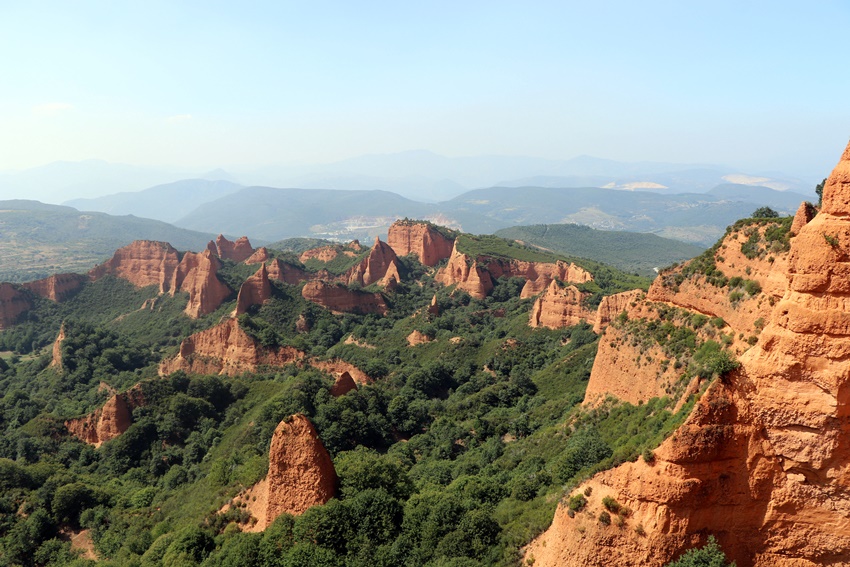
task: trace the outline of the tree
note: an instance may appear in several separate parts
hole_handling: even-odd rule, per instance
[[[823,181],[816,186],[815,191],[818,196],[818,206],[820,207],[822,203],[823,193],[824,187],[827,180],[826,177]]]
[[[751,215],[752,218],[779,218],[779,213],[769,207],[760,207],[754,211]]]
[[[735,567],[735,562],[727,563],[725,555],[715,540],[714,536],[709,536],[707,543],[704,547],[692,549],[687,552],[677,560],[666,565],[666,567]]]

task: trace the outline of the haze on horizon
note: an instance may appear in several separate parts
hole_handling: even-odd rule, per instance
[[[827,175],[850,134],[850,75],[844,72],[846,48],[843,31],[850,26],[850,4],[837,0],[813,3],[721,1],[701,4],[652,1],[498,3],[485,1],[412,3],[284,2],[174,2],[116,3],[86,0],[73,3],[55,1],[3,4],[0,8],[0,48],[5,53],[0,111],[0,171],[20,170],[58,161],[101,159],[111,162],[195,169],[301,163],[325,163],[361,155],[424,149],[447,156],[516,155],[565,160],[583,154],[617,160],[728,164],[749,172],[778,171],[812,180]]]

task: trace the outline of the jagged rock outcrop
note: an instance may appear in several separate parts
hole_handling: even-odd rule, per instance
[[[304,358],[304,354],[296,349],[288,347],[280,347],[276,349],[266,349],[255,339],[251,337],[240,328],[237,319],[232,318],[214,327],[189,336],[181,343],[179,352],[175,357],[164,360],[160,365],[160,374],[165,375],[181,370],[188,373],[203,374],[219,374],[235,376],[247,372],[255,372],[259,366],[279,366],[300,361]]]
[[[431,342],[433,339],[427,335],[417,330],[413,330],[407,337],[407,341],[409,346],[415,346]]]
[[[63,368],[62,347],[62,343],[66,336],[64,323],[63,323],[55,340],[52,347],[52,358],[50,367],[61,370]]]
[[[803,227],[811,221],[817,213],[816,207],[808,202],[803,202],[798,209],[793,219],[790,231],[792,235],[797,235]]]
[[[397,220],[388,228],[387,243],[394,251],[397,256],[404,256],[410,254],[415,254],[423,265],[432,267],[441,261],[451,256],[454,244],[454,240],[446,236],[433,225],[429,223],[403,220]]]
[[[302,289],[302,298],[322,306],[335,313],[359,313],[364,314],[375,313],[383,315],[387,313],[387,305],[381,293],[370,293],[358,290],[352,290],[343,285],[330,283],[323,281],[309,281]]]
[[[331,396],[338,397],[346,394],[349,392],[357,389],[357,385],[349,372],[345,371],[340,374],[336,379],[330,391]]]
[[[626,311],[644,298],[646,294],[639,289],[629,291],[603,297],[597,309],[594,325],[594,332],[598,334],[613,320],[621,314]]]
[[[88,280],[85,275],[73,273],[66,273],[64,274],[55,274],[46,278],[22,284],[22,287],[29,290],[42,297],[57,302],[62,302],[76,294]]]
[[[321,360],[311,359],[308,362],[310,366],[323,371],[339,379],[344,374],[348,374],[358,386],[366,385],[371,383],[373,379],[358,368],[351,364],[340,359]]]
[[[65,425],[68,431],[79,439],[96,447],[123,434],[132,423],[132,411],[137,407],[143,406],[145,402],[141,387],[136,386],[124,393],[112,395],[101,408],[86,416],[66,421]]]
[[[22,314],[32,309],[33,304],[28,295],[17,286],[12,283],[0,283],[0,330],[8,328],[15,324],[15,323]]]
[[[552,281],[558,280],[569,283],[584,283],[592,281],[592,274],[575,264],[559,261],[553,263],[541,262],[529,262],[512,259],[481,257],[474,259],[459,251],[456,241],[446,266],[438,271],[434,279],[446,286],[455,285],[477,299],[485,298],[494,287],[494,281],[501,277],[521,277],[527,280],[521,294],[521,298],[528,298],[538,294],[547,288]]]
[[[292,265],[275,258],[267,265],[268,277],[271,279],[283,282],[288,284],[295,285],[303,281],[306,281],[317,278],[318,274],[312,274]]]
[[[173,295],[180,290],[189,293],[189,300],[185,312],[191,317],[195,318],[216,310],[231,292],[229,288],[217,278],[217,272],[221,265],[219,259],[208,249],[201,253],[186,252],[182,257],[169,243],[140,240],[117,250],[111,259],[89,271],[89,279],[96,280],[106,275],[112,275],[128,281],[137,287],[158,286],[159,292]]]
[[[232,242],[222,235],[219,234],[215,242],[218,256],[223,259],[231,260],[237,263],[242,262],[251,257],[254,252],[249,240],[245,235]]]
[[[267,262],[270,258],[267,248],[263,246],[255,250],[252,255],[247,258],[244,262],[246,264],[254,264],[263,263]]]
[[[123,279],[140,288],[154,285],[158,286],[160,294],[172,291],[172,284],[180,259],[179,252],[168,243],[145,240],[138,240],[126,246],[118,249],[108,261],[93,268],[89,273],[90,279],[96,280],[106,275],[111,275]]]
[[[436,273],[435,280],[447,286],[456,285],[456,288],[467,292],[475,299],[484,299],[493,288],[494,284],[489,272],[484,269],[472,258],[458,250],[456,241],[447,264]]]
[[[190,252],[185,253],[177,269],[171,290],[178,290],[188,292],[189,298],[185,312],[191,317],[196,318],[215,311],[231,293],[230,289],[218,279],[217,272],[221,265],[219,259],[206,250],[198,254]]]
[[[302,263],[314,259],[320,262],[326,263],[335,259],[343,251],[341,246],[328,245],[315,248],[304,251],[299,257],[299,259]]]
[[[427,314],[434,316],[439,316],[440,311],[439,306],[437,299],[437,295],[435,294],[432,299],[427,310]]]
[[[376,283],[386,284],[385,278],[395,277],[396,283],[400,280],[397,257],[393,249],[377,238],[368,256],[348,271],[346,283],[351,284],[356,283],[364,287]]]
[[[596,317],[596,312],[584,306],[584,302],[590,295],[571,285],[562,288],[554,279],[550,284],[545,294],[536,300],[532,309],[529,325],[533,327],[561,328],[575,325],[582,321],[593,323]]]
[[[709,388],[685,423],[655,451],[655,462],[651,466],[639,460],[597,475],[587,483],[593,490],[589,511],[570,518],[563,506],[558,509],[552,527],[528,548],[537,565],[581,566],[618,565],[660,567],[713,533],[728,557],[740,567],[807,567],[848,564],[850,542],[850,313],[850,145],[825,185],[822,211],[799,229],[784,267],[785,289],[771,311],[757,343],[740,357],[741,368]],[[622,529],[596,522],[603,496],[610,496],[633,511]]]
[[[266,266],[263,264],[257,272],[244,281],[240,288],[237,299],[237,306],[234,313],[237,316],[246,312],[253,305],[260,305],[271,298],[272,290]]]
[[[282,514],[300,515],[312,506],[324,504],[336,495],[337,477],[332,460],[309,419],[299,413],[280,422],[273,435],[269,453],[269,471],[265,479],[238,497],[237,501],[245,502],[249,511],[258,521],[249,531],[262,531]]]

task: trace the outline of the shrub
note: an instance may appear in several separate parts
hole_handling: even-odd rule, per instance
[[[704,547],[697,549],[691,549],[674,562],[669,563],[666,567],[735,567],[735,562],[730,564],[726,562],[726,557],[720,548],[713,536],[709,536],[707,543]]]
[[[583,494],[578,494],[570,497],[568,506],[571,511],[576,512],[583,510],[587,503],[586,499]]]
[[[608,511],[616,514],[620,511],[621,507],[617,500],[609,496],[605,496],[602,501],[603,505]]]
[[[607,526],[611,524],[611,518],[610,514],[606,511],[602,511],[599,516],[599,522]]]

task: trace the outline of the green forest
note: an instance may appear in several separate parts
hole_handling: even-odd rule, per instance
[[[646,456],[688,416],[694,398],[674,414],[672,400],[662,397],[637,406],[612,400],[591,410],[580,407],[599,341],[586,322],[564,329],[531,329],[528,322],[533,299],[521,299],[522,278],[500,278],[491,294],[483,301],[434,282],[434,271],[410,256],[401,258],[403,282],[383,294],[390,308],[387,315],[336,315],[301,298],[300,287],[273,281],[273,297],[240,317],[238,324],[265,347],[293,346],[317,360],[336,358],[355,365],[375,381],[337,398],[330,395],[333,377],[306,364],[264,368],[238,376],[188,375],[180,371],[160,378],[158,362],[176,353],[182,338],[225,319],[235,306],[235,294],[214,313],[193,321],[182,312],[187,296],[158,296],[155,288],[138,288],[109,276],[87,285],[72,299],[59,305],[44,299],[14,327],[0,333],[0,566],[233,566],[483,566],[520,564],[522,547],[549,525],[559,500],[591,473]],[[270,439],[278,423],[297,412],[310,418],[333,459],[339,480],[336,498],[297,517],[284,514],[262,533],[246,533],[250,520],[244,508],[222,509],[237,493],[262,479],[268,470]],[[113,391],[123,392],[136,384],[146,403],[134,409],[128,431],[96,448],[68,434],[63,421],[97,410]],[[600,295],[647,285],[648,281],[593,262],[599,281],[594,290]],[[255,270],[226,261],[219,277],[233,287]],[[701,365],[698,339],[690,332],[688,349],[679,354],[683,364]],[[70,540],[82,532],[89,535],[97,560],[87,558]],[[62,327],[62,368],[52,365],[52,343]],[[466,240],[465,246],[493,248],[496,238]],[[500,241],[501,254],[526,253],[510,241]],[[405,338],[416,330],[430,341],[411,347]],[[667,331],[687,334],[686,323],[672,318]],[[668,336],[644,335],[642,340],[670,341]],[[426,309],[435,296],[438,314]],[[625,326],[643,332],[636,321]]]

